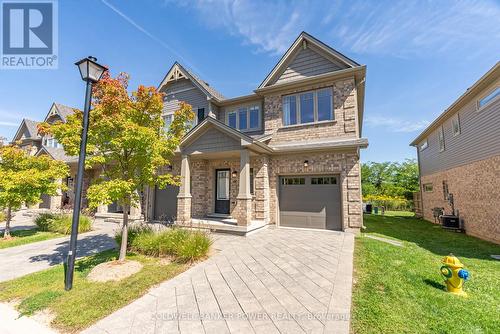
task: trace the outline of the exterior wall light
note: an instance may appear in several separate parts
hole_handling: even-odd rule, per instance
[[[234,170],[232,173],[232,176],[233,178],[237,176],[237,171]]]
[[[303,164],[304,167],[308,167],[309,163],[308,159],[307,161],[306,159]]]

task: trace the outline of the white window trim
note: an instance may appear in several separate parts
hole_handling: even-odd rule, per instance
[[[457,114],[453,116],[451,120],[451,124],[453,135],[454,137],[459,135],[461,132],[461,126],[459,114]],[[458,130],[456,133],[455,130],[454,123],[455,121],[458,125]]]
[[[476,101],[476,109],[478,113],[493,103],[499,100],[500,100],[500,95],[498,95],[494,98],[492,99],[484,105],[482,106],[480,106],[480,101],[486,98],[499,88],[500,90],[500,87],[495,87],[483,96]]]
[[[234,108],[227,112],[226,113],[225,121],[226,125],[230,126],[229,123],[229,115],[234,114],[235,114],[236,118],[236,125],[235,129],[241,132],[248,132],[257,131],[261,129],[262,127],[262,114],[261,105],[259,104],[249,104],[247,105],[241,105]],[[240,129],[239,126],[239,110],[244,108],[246,110],[247,126],[250,126],[250,108],[254,108],[252,107],[257,107],[258,109],[258,122],[257,127],[253,127],[253,128],[248,127],[245,129]]]
[[[284,117],[283,106],[282,109],[282,127],[292,127],[308,125],[313,124],[318,124],[331,122],[335,122],[335,113],[333,101],[334,98],[333,93],[333,87],[326,87],[318,89],[299,92],[294,94],[286,95],[282,96],[282,104],[285,97],[295,97],[296,110],[296,114],[297,124],[284,125]],[[327,90],[325,89],[329,89],[331,93],[330,103],[331,119],[327,120],[318,120],[319,116],[318,109],[318,91]],[[313,93],[313,117],[315,119],[311,122],[303,123],[301,122],[300,103],[300,95],[309,93]]]
[[[443,126],[441,126],[438,131],[438,136],[439,152],[441,152],[445,151],[446,146],[445,141],[444,129]]]
[[[423,151],[428,148],[429,144],[428,146],[428,141],[426,138],[426,140],[422,142],[423,143],[419,145],[419,150],[422,151]]]

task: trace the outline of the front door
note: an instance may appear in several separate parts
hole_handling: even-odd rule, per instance
[[[229,198],[230,194],[230,169],[217,169],[216,172],[215,198],[215,213],[225,214],[229,214],[230,210],[230,202]]]

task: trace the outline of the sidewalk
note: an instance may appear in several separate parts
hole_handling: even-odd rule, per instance
[[[1,316],[0,327],[0,333],[5,334],[35,333],[38,334],[55,334],[58,333],[48,328],[42,324],[28,317],[19,317],[19,313],[12,308],[8,304],[0,303],[0,312]]]
[[[13,279],[31,273],[46,269],[52,266],[62,263],[68,251],[69,236],[63,237],[0,250],[0,282]],[[114,235],[114,231],[119,228],[118,224],[105,222],[101,220],[94,221],[94,230],[90,232],[78,235],[77,257],[83,257],[104,251],[115,247]],[[33,227],[32,218],[17,214],[14,220],[13,225],[16,229]]]

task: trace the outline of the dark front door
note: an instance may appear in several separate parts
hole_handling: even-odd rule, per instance
[[[215,198],[215,213],[225,214],[229,214],[230,210],[230,198],[229,200],[230,194],[230,169],[217,169],[216,172]]]

